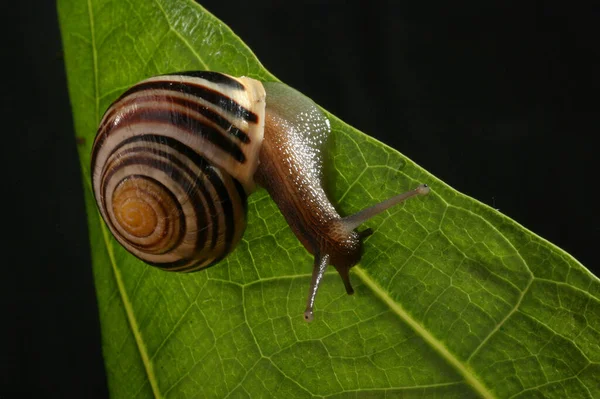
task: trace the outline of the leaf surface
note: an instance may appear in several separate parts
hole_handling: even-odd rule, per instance
[[[249,224],[240,246],[218,266],[190,275],[171,274],[146,266],[120,247],[100,220],[91,191],[89,164],[91,145],[102,113],[127,87],[149,76],[180,70],[212,70],[269,81],[277,79],[262,67],[248,48],[228,28],[194,2],[186,0],[156,1],[58,0],[58,5],[72,107],[85,185],[93,263],[102,329],[104,355],[111,397],[432,397],[457,398],[480,397],[600,397],[600,281],[568,254],[492,209],[450,188],[398,152],[361,133],[330,115],[335,142],[332,154],[331,193],[343,215],[426,182],[433,188],[429,196],[407,202],[366,224],[377,232],[366,241],[364,259],[350,274],[357,294],[349,298],[335,270],[327,273],[317,300],[315,322],[307,325],[302,318],[312,265],[311,257],[293,235],[273,202],[262,190],[249,197]]]

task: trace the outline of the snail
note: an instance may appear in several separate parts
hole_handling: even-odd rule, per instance
[[[93,190],[101,215],[117,241],[131,253],[148,264],[168,271],[193,272],[216,264],[234,249],[246,228],[247,198],[259,185],[267,190],[300,242],[315,257],[304,319],[311,322],[317,292],[327,265],[333,265],[339,273],[348,294],[353,293],[348,271],[361,259],[363,239],[373,233],[371,229],[356,231],[363,222],[412,196],[429,193],[428,185],[423,185],[347,217],[341,217],[327,197],[323,182],[323,156],[330,132],[330,121],[310,99],[282,83],[262,82],[246,77],[237,78],[217,72],[191,71],[157,76],[141,81],[124,92],[106,111],[99,126],[92,148],[91,165]]]

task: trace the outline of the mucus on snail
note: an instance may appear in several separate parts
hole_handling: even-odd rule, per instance
[[[267,190],[299,240],[314,257],[313,271],[304,318],[311,322],[318,288],[327,266],[332,265],[339,272],[348,294],[354,293],[349,278],[349,269],[360,261],[363,250],[362,240],[372,233],[371,229],[356,231],[363,222],[412,196],[429,193],[429,189],[425,184],[349,216],[341,217],[327,197],[323,183],[323,156],[330,133],[330,121],[312,101],[297,91],[281,83],[259,81],[246,77],[237,78],[217,72],[193,71],[157,76],[141,81],[123,94],[105,111],[93,145],[91,163],[93,190],[101,214],[113,235],[128,251],[148,264],[170,271],[191,272],[216,264],[235,248],[246,227],[247,198],[259,185]]]

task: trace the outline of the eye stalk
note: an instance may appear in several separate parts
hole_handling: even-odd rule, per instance
[[[348,230],[353,230],[366,221],[388,209],[412,197],[419,195],[427,195],[430,191],[428,184],[422,184],[413,190],[397,195],[377,204],[356,213],[350,216],[342,218],[342,221]]]

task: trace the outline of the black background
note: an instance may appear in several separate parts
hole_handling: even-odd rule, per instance
[[[565,249],[595,273],[600,273],[595,255],[599,228],[596,204],[597,173],[598,91],[598,10],[548,5],[511,7],[499,1],[468,8],[376,2],[304,2],[273,4],[267,1],[205,1],[203,5],[230,26],[255,52],[268,70],[350,124],[392,146],[458,190],[499,209],[529,229]],[[0,397],[107,397],[92,276],[82,190],[55,8],[51,0],[2,5],[4,82],[2,91],[4,184],[2,205],[4,209],[4,256],[1,286],[3,311],[0,356]]]

